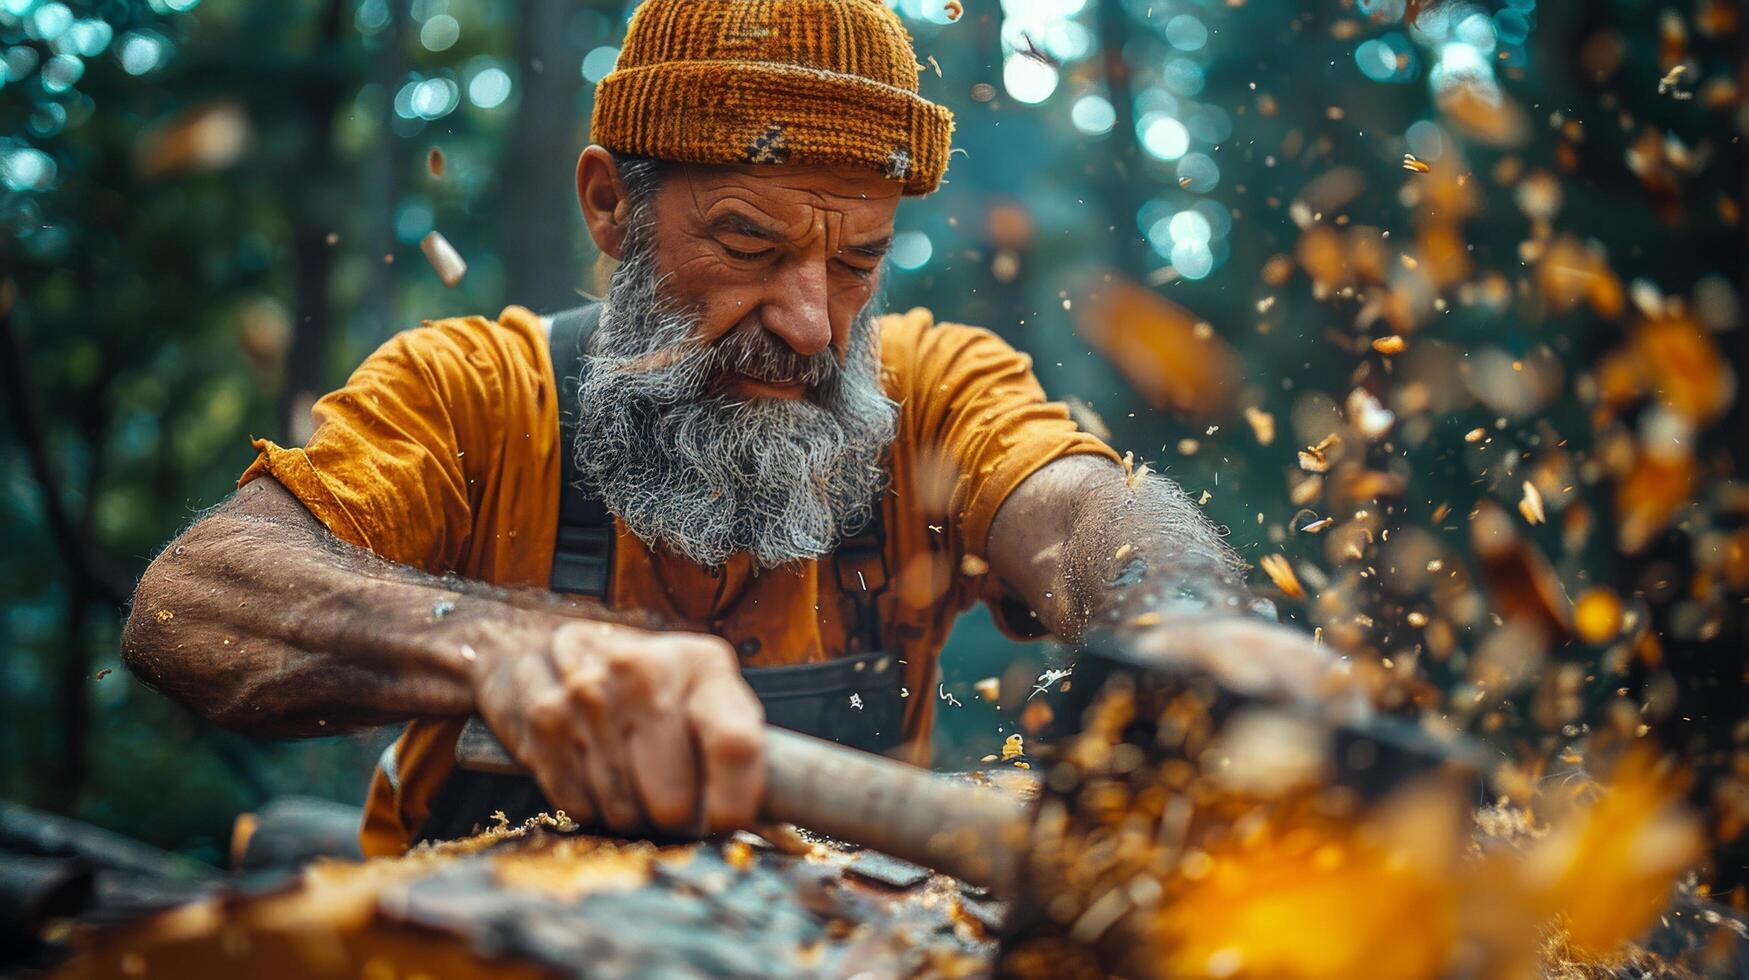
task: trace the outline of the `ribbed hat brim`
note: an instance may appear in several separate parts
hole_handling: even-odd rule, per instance
[[[946,169],[953,123],[951,112],[911,92],[863,77],[781,63],[754,61],[688,61],[663,63],[611,72],[597,86],[592,122],[592,141],[616,152],[682,162],[715,164],[790,163],[872,167],[903,183],[905,195],[927,194],[937,188]]]

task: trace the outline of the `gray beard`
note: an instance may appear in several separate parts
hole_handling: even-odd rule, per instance
[[[742,325],[707,346],[696,341],[698,315],[682,309],[667,296],[656,270],[647,232],[634,234],[612,278],[606,308],[586,361],[587,372],[579,394],[579,423],[574,453],[585,484],[599,493],[606,507],[649,547],[667,549],[703,566],[715,566],[744,551],[760,569],[821,557],[868,524],[887,482],[886,454],[894,438],[898,406],[887,397],[880,381],[879,337],[874,300],[857,315],[842,366],[831,350],[803,358],[772,333]],[[806,381],[808,392],[801,400],[730,398],[720,388],[737,371],[758,379]]]

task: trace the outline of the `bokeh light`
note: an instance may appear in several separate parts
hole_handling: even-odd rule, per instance
[[[894,266],[907,271],[918,269],[928,263],[933,253],[933,244],[928,235],[920,231],[911,230],[895,234],[889,253],[890,258]]]
[[[512,90],[513,84],[509,74],[501,68],[493,66],[479,71],[472,77],[468,84],[468,98],[473,105],[482,109],[491,109],[502,105],[508,98]]]
[[[1071,121],[1080,132],[1087,135],[1102,135],[1109,132],[1114,126],[1116,117],[1115,110],[1110,101],[1098,94],[1089,94],[1078,99],[1071,108]]]
[[[167,41],[155,32],[143,31],[125,34],[117,48],[117,57],[124,71],[132,75],[143,75],[161,66],[167,56]]]
[[[1166,40],[1176,49],[1187,52],[1200,50],[1206,45],[1209,35],[1207,27],[1195,16],[1188,14],[1181,14],[1171,18],[1167,23],[1165,30]]]
[[[1022,103],[1035,104],[1045,101],[1057,89],[1060,75],[1055,68],[1039,59],[1024,54],[1011,54],[1006,59],[1003,72],[1004,86],[1011,97]]]
[[[1154,157],[1164,160],[1176,160],[1189,150],[1190,136],[1184,124],[1177,119],[1163,114],[1150,113],[1142,117],[1137,124],[1143,148]]]
[[[612,71],[618,57],[619,49],[613,46],[599,46],[588,52],[582,60],[581,69],[583,78],[592,83],[597,83]]]
[[[441,14],[431,18],[424,23],[420,31],[420,39],[422,46],[431,51],[438,52],[448,50],[459,40],[461,28],[460,23],[456,18],[447,14]]]
[[[6,143],[0,141],[0,181],[7,189],[17,191],[41,191],[50,188],[55,182],[58,170],[54,160],[45,153],[33,147],[13,145],[9,147]]]

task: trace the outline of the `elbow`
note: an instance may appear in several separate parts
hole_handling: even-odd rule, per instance
[[[175,576],[165,568],[165,556],[176,546],[175,542],[149,566],[137,584],[120,637],[120,653],[124,665],[147,685],[159,691],[165,691],[165,671],[169,650],[166,644],[174,630],[170,625],[176,615],[168,596],[174,591],[170,580]]]
[[[120,656],[127,669],[144,684],[206,720],[230,728],[236,723],[225,706],[243,701],[240,692],[229,691],[235,680],[211,658],[212,612],[202,601],[211,588],[201,588],[207,577],[202,572],[199,524],[171,543],[148,567],[137,584],[120,636]]]

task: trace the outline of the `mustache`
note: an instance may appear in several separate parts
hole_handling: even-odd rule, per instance
[[[620,370],[641,373],[658,373],[691,379],[701,391],[722,387],[736,375],[771,384],[800,383],[816,393],[830,393],[840,382],[844,368],[831,347],[811,355],[800,354],[779,337],[757,324],[739,326],[708,345],[689,339],[656,350],[623,365]]]
[[[821,388],[837,380],[840,372],[840,364],[831,346],[813,355],[801,355],[785,342],[764,328],[756,327],[738,327],[709,348],[713,351],[715,364],[726,373],[734,372],[761,382],[774,383],[802,383],[811,388]]]

